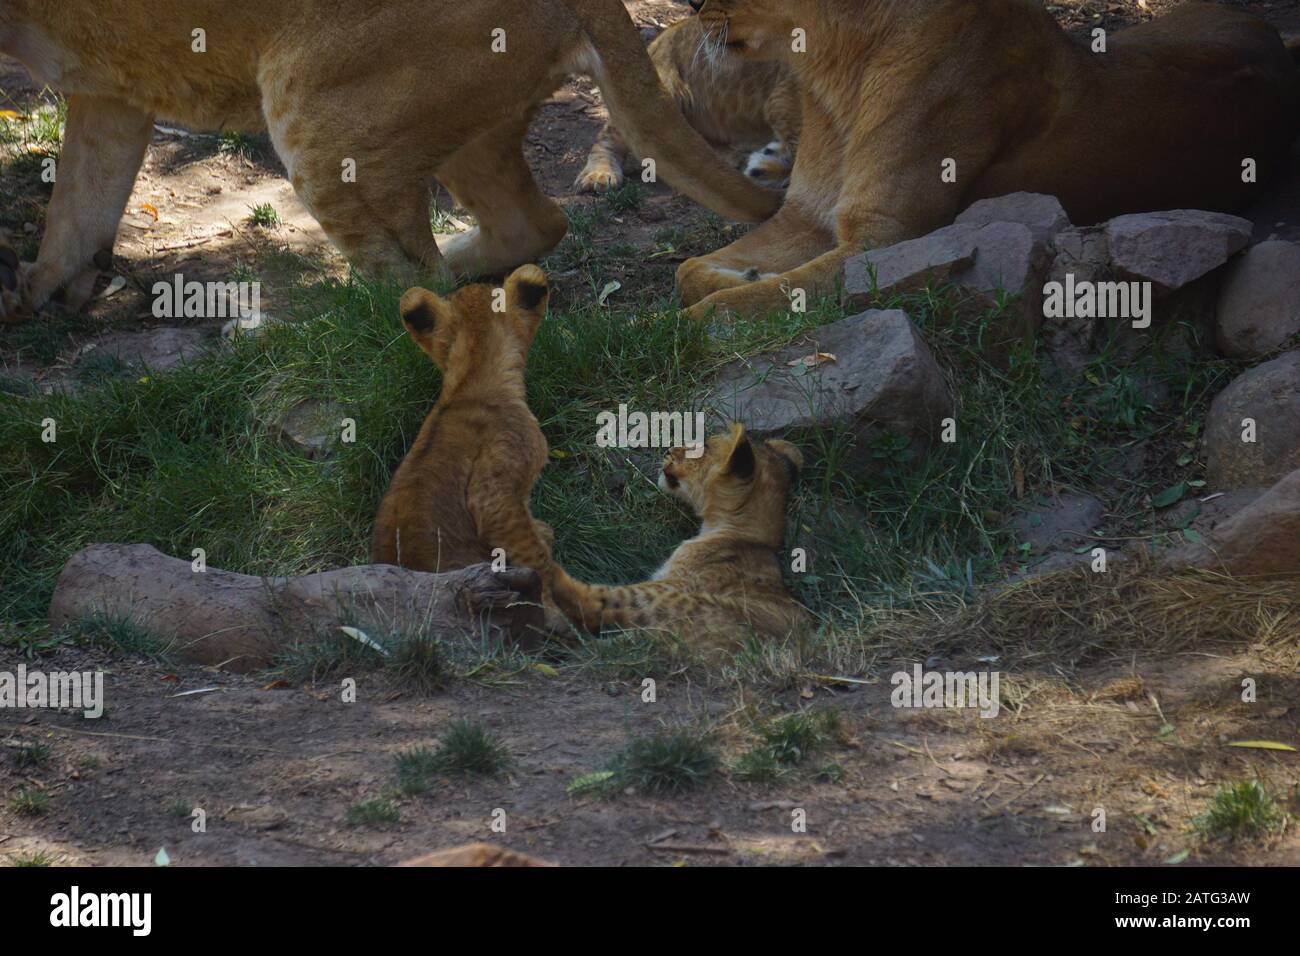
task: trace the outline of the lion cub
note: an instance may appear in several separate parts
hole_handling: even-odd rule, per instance
[[[650,581],[626,586],[587,585],[574,580],[556,566],[552,587],[556,604],[571,621],[595,632],[603,626],[652,628],[674,631],[690,642],[713,650],[734,649],[752,635],[773,639],[805,635],[811,628],[811,615],[790,595],[782,579],[780,559],[788,495],[802,466],[802,456],[795,446],[781,440],[752,441],[742,425],[733,425],[729,433],[709,437],[701,456],[691,459],[684,448],[672,448],[663,466],[659,487],[689,503],[703,522],[698,536],[682,543]]]
[[[653,40],[648,51],[663,86],[671,94],[690,125],[714,148],[753,149],[745,168],[746,175],[764,185],[784,189],[791,172],[801,124],[800,96],[792,73],[783,63],[746,59],[723,48],[710,51],[698,19],[691,17],[675,23]],[[630,149],[612,120],[603,129],[575,183],[580,191],[602,193],[622,186]]]
[[[548,458],[548,445],[525,399],[525,368],[530,345],[546,311],[549,294],[545,273],[529,264],[510,274],[501,292],[487,285],[466,286],[445,299],[420,287],[408,290],[401,300],[400,313],[410,336],[444,373],[441,392],[411,448],[395,474],[376,515],[372,544],[373,563],[398,565],[420,571],[445,571],[493,560],[493,549],[502,549],[508,564],[536,569],[547,583],[551,559],[551,529],[529,515],[528,500],[533,484]],[[504,312],[493,309],[494,299],[504,293]]]

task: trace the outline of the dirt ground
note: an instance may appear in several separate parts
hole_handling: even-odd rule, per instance
[[[563,668],[554,676],[533,670],[484,683],[460,681],[427,698],[394,693],[377,678],[360,677],[357,703],[343,703],[337,684],[274,688],[267,681],[194,668],[174,668],[67,647],[30,668],[106,671],[107,715],[92,722],[70,713],[0,710],[0,862],[41,852],[64,864],[148,865],[163,846],[175,865],[356,865],[393,863],[438,848],[481,838],[568,865],[1004,865],[1241,864],[1300,865],[1300,834],[1293,828],[1267,842],[1239,846],[1202,843],[1190,826],[1219,785],[1258,775],[1280,794],[1300,795],[1300,766],[1294,753],[1229,748],[1231,740],[1298,740],[1300,672],[1295,656],[1270,657],[1251,647],[1215,647],[1173,656],[1107,660],[1078,674],[1004,673],[1021,707],[991,720],[954,712],[895,710],[887,675],[869,686],[811,683],[747,705],[839,708],[845,733],[823,756],[842,770],[826,777],[806,768],[774,785],[746,784],[722,773],[701,790],[668,799],[635,794],[569,797],[564,788],[577,777],[602,767],[633,735],[680,723],[714,727],[725,754],[738,754],[741,698],[734,687],[706,687],[685,674],[656,674],[658,703],[641,703],[641,684]],[[211,140],[171,127],[157,131],[118,241],[116,268],[129,285],[96,303],[52,361],[37,361],[7,340],[0,344],[0,374],[48,387],[68,381],[92,349],[154,350],[158,323],[148,314],[146,289],[174,272],[226,278],[237,265],[253,267],[265,277],[267,311],[302,269],[343,267],[285,181],[274,159],[222,154]],[[556,275],[563,296],[588,297],[608,279],[619,279],[626,304],[669,293],[679,259],[717,245],[730,228],[658,185],[636,209],[611,215],[594,227],[595,262],[573,261]],[[486,780],[440,779],[427,794],[395,798],[401,822],[378,826],[346,826],[347,807],[385,792],[397,752],[433,742],[455,717],[474,719],[506,740],[513,762],[509,773]],[[544,108],[527,143],[539,180],[565,207],[596,203],[571,188],[602,120],[597,95],[586,81],[573,81]],[[1048,5],[1070,29],[1120,25],[1176,5],[1176,0],[1089,0]],[[1299,177],[1254,215],[1260,234],[1300,238]],[[0,59],[0,108],[29,106],[37,95],[15,63]],[[643,27],[666,26],[684,9],[667,0],[628,3]],[[1300,3],[1238,3],[1300,34]],[[19,815],[8,801],[23,787],[49,795],[42,815]],[[10,754],[36,743],[52,748],[48,764],[19,770]],[[250,205],[273,204],[283,224],[269,231],[245,223]],[[33,201],[26,236],[33,242],[43,228],[43,210]],[[1258,703],[1240,701],[1245,676],[1258,681]],[[11,649],[0,654],[0,670],[13,671],[21,660]],[[190,829],[196,807],[207,813],[206,833]],[[1093,830],[1095,809],[1106,811],[1106,832]],[[505,833],[491,829],[496,809],[505,810]],[[806,810],[806,833],[791,830],[798,810]]]

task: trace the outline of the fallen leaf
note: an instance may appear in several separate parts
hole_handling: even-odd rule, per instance
[[[810,355],[787,362],[787,366],[791,367],[802,366],[810,368],[814,368],[827,363],[838,363],[837,356],[831,353],[815,352]]]
[[[388,656],[388,651],[372,639],[364,632],[356,628],[348,626],[342,626],[338,629],[347,636],[372,649],[377,651],[384,656]]]
[[[160,217],[159,211],[156,207],[149,203],[145,203],[140,206],[140,210],[151,216],[156,221],[158,221]]]
[[[605,306],[609,297],[622,288],[622,284],[616,280],[606,284],[598,298],[598,305]]]
[[[1297,748],[1293,746],[1280,742],[1261,740],[1250,740],[1246,741],[1239,741],[1229,742],[1227,746],[1254,749],[1274,750],[1292,752],[1297,752]]]

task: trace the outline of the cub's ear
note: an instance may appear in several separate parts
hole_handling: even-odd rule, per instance
[[[733,426],[730,436],[732,444],[728,458],[727,469],[728,473],[741,480],[748,480],[752,478],[756,469],[756,458],[753,446],[743,426],[738,424]]]
[[[796,446],[783,440],[773,439],[766,442],[768,448],[777,453],[787,466],[790,473],[790,479],[792,483],[798,480],[804,465],[804,459],[802,454]]]
[[[399,311],[404,324],[412,338],[421,346],[430,339],[438,325],[446,322],[451,316],[451,306],[447,301],[426,289],[419,287],[408,289],[399,303]]]
[[[507,306],[511,313],[528,313],[540,320],[546,313],[549,297],[549,285],[545,273],[535,265],[526,265],[519,268],[508,277],[505,283]]]

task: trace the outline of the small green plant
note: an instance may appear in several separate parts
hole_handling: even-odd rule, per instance
[[[428,694],[440,687],[445,677],[445,667],[441,645],[434,635],[427,633],[420,633],[399,638],[392,643],[386,667],[397,683],[421,694]]]
[[[1208,809],[1195,820],[1196,829],[1209,838],[1235,842],[1259,838],[1280,828],[1287,821],[1287,815],[1257,778],[1238,782],[1219,789],[1214,796]]]
[[[176,798],[168,803],[166,807],[166,813],[170,816],[181,818],[191,817],[192,809],[186,800],[180,798]]]
[[[24,788],[19,790],[9,801],[9,807],[14,813],[24,816],[34,816],[42,814],[48,809],[49,799],[47,795],[40,791]]]
[[[10,855],[10,862],[15,867],[50,867],[55,863],[57,858],[53,855],[42,851],[35,851],[30,853]]]
[[[437,770],[447,773],[467,775],[491,775],[502,771],[510,763],[508,751],[499,739],[476,724],[463,719],[453,722],[441,738],[437,749],[433,755]]]
[[[628,212],[637,209],[641,204],[645,195],[644,190],[640,184],[634,180],[627,180],[621,186],[606,193],[605,200],[608,207],[616,213]]]
[[[345,816],[345,823],[350,827],[367,826],[380,826],[396,824],[400,819],[400,812],[389,800],[380,798],[355,803],[347,809]]]
[[[280,216],[273,206],[269,204],[260,204],[255,206],[250,206],[250,214],[245,221],[254,226],[260,228],[275,228],[281,224]]]
[[[228,130],[218,134],[218,152],[224,155],[248,159],[256,159],[262,154],[262,148],[256,137],[241,131]]]
[[[632,739],[607,768],[614,775],[606,781],[617,789],[632,788],[643,793],[658,794],[675,794],[697,787],[716,770],[719,763],[711,741],[706,733],[689,729],[680,729]]]
[[[430,786],[430,778],[440,770],[438,758],[434,751],[424,747],[419,747],[399,753],[396,758],[396,787],[402,794],[411,795],[426,792]]]
[[[22,769],[35,768],[43,766],[49,761],[52,751],[48,745],[38,743],[25,745],[14,752],[14,763],[17,768]]]
[[[77,645],[131,654],[138,654],[155,659],[164,656],[167,648],[164,641],[125,615],[95,612],[80,619],[70,627],[67,635]]]
[[[759,742],[739,759],[732,769],[733,775],[743,781],[770,783],[787,773],[790,769],[825,747],[840,730],[839,712],[832,710],[808,710],[782,716],[757,727]]]

